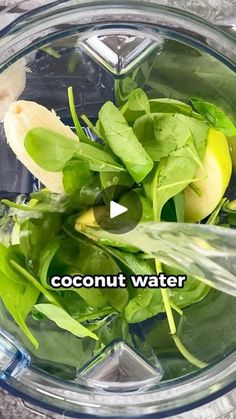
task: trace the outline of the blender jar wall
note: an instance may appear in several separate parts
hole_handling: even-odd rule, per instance
[[[199,19],[171,9],[137,1],[130,5],[121,2],[112,4],[108,2],[69,2],[55,2],[55,6],[44,7],[24,15],[2,30],[0,44],[1,68],[3,72],[9,65],[22,59],[26,60],[28,69],[26,87],[21,95],[23,99],[36,101],[48,107],[53,107],[66,123],[72,124],[67,109],[66,89],[71,83],[77,90],[76,102],[79,112],[85,112],[90,117],[96,119],[98,108],[108,99],[121,103],[130,90],[137,86],[143,87],[152,97],[167,96],[185,100],[190,96],[200,95],[226,108],[234,116],[235,102],[233,91],[235,84],[235,66],[236,58],[233,39],[216,28]],[[23,397],[27,397],[63,411],[93,414],[97,413],[97,406],[101,406],[101,413],[106,416],[155,414],[155,418],[188,408],[195,403],[203,403],[209,397],[215,397],[233,385],[235,374],[235,357],[229,344],[227,357],[203,371],[191,374],[185,377],[160,383],[152,388],[133,393],[122,393],[122,386],[119,392],[111,393],[88,387],[80,382],[74,383],[58,380],[53,374],[59,375],[54,365],[49,376],[44,371],[45,365],[35,360],[35,354],[31,357],[31,361],[27,367],[25,362],[17,371],[13,368],[4,375],[3,381],[8,389],[15,390]],[[1,178],[5,179],[6,170],[13,170],[8,179],[11,186],[0,184],[1,192],[22,193],[26,194],[37,186],[36,181],[22,168],[14,167],[15,161],[12,155],[10,162],[6,160],[8,167],[4,166]],[[9,319],[5,318],[5,326],[21,341],[22,337]],[[18,185],[14,184],[14,179],[26,179]],[[111,50],[116,56],[115,61],[111,59]],[[102,50],[94,50],[99,45],[103,44]],[[134,41],[139,38],[138,48]],[[3,153],[10,153],[8,148]]]

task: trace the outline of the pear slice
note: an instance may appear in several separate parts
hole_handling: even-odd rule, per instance
[[[50,172],[41,168],[30,156],[27,152],[24,145],[25,137],[29,130],[38,127],[40,127],[48,129],[77,141],[80,141],[77,136],[68,126],[64,125],[54,111],[50,111],[46,108],[34,102],[20,100],[11,104],[4,118],[4,127],[7,141],[16,156],[27,169],[44,185],[52,192],[57,193],[64,193],[62,172]],[[48,153],[46,149],[44,153]]]
[[[230,181],[232,173],[232,162],[227,139],[223,133],[210,128],[205,155],[202,163],[206,173],[205,175],[200,167],[198,170],[196,176],[199,180],[193,183],[193,190],[189,185],[185,191],[185,222],[195,223],[200,221],[209,216],[223,197]]]

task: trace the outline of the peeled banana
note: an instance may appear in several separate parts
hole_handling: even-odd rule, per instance
[[[0,122],[2,122],[6,111],[11,103],[18,99],[22,92],[24,91],[26,83],[26,72],[27,72],[25,60],[22,59],[13,64],[0,74]]]
[[[54,111],[50,111],[46,108],[34,102],[28,101],[20,100],[11,104],[4,118],[4,128],[7,141],[16,156],[29,171],[46,187],[52,192],[57,193],[64,193],[62,172],[50,172],[41,168],[30,156],[27,152],[24,145],[25,137],[29,130],[38,127],[46,128],[60,134],[68,137],[76,141],[80,141],[78,137],[68,126],[64,125]]]

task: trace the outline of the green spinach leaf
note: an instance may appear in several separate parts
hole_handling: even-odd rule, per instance
[[[74,318],[80,322],[88,321],[100,318],[109,314],[117,312],[116,310],[110,306],[104,305],[100,307],[92,307],[91,305],[87,304],[85,300],[76,293],[75,290],[68,290],[64,292],[61,292],[58,298],[60,302],[62,307]]]
[[[28,132],[25,138],[25,148],[34,161],[42,168],[49,171],[62,171],[67,162],[76,156],[88,162],[90,170],[97,171],[125,171],[125,169],[119,164],[106,152],[97,148],[94,145],[75,141],[69,138],[46,129],[38,127],[33,129]]]
[[[137,137],[147,152],[154,161],[160,161],[162,157],[166,157],[173,151],[185,145],[191,139],[191,132],[184,122],[178,119],[178,115],[170,115],[152,114],[139,118],[134,125],[134,131]]]
[[[199,98],[192,98],[191,101],[193,105],[193,106],[205,119],[212,126],[217,130],[222,131],[227,137],[231,137],[235,135],[236,135],[236,128],[234,124],[231,119],[227,116],[223,110],[215,105],[204,100]]]
[[[92,176],[91,172],[90,172],[88,163],[84,161],[74,160],[70,160],[72,161],[67,162],[63,169],[63,184],[66,194],[72,194],[80,189],[89,183],[90,183]]]
[[[155,272],[151,266],[149,262],[139,257],[139,255],[133,254],[115,249],[111,247],[106,247],[106,251],[114,257],[119,263],[124,271],[129,274],[141,275],[145,275],[152,274]]]
[[[58,242],[61,235],[61,223],[62,221],[61,214],[57,213],[45,213],[39,218],[35,218],[29,219],[23,222],[20,227],[20,249],[25,257],[25,261],[26,267],[29,271],[35,273],[33,274],[38,275],[39,262],[41,253],[42,253],[47,245],[47,243],[56,240],[54,241]]]
[[[194,145],[197,152],[201,160],[202,159],[203,159],[205,153],[210,126],[206,122],[198,120],[192,117],[190,117],[183,115],[178,114],[176,117],[177,120],[183,122],[189,129],[190,130]]]
[[[150,109],[151,113],[176,113],[185,115],[190,116],[194,116],[194,118],[198,119],[202,119],[200,115],[198,113],[194,112],[192,108],[187,104],[183,102],[174,99],[168,98],[160,98],[156,99],[151,99],[150,102]]]
[[[18,325],[33,345],[37,347],[38,343],[26,323],[27,317],[31,311],[39,296],[39,290],[27,281],[12,268],[10,261],[14,259],[19,260],[15,256],[13,248],[6,248],[4,245],[0,244],[0,273],[1,277],[0,284],[0,296],[5,306]]]
[[[134,90],[128,95],[128,100],[124,106],[122,107],[121,111],[125,118],[128,123],[132,123],[138,118],[146,113],[150,113],[150,104],[148,98],[146,94],[142,89],[138,88]]]
[[[145,181],[144,184],[145,191],[147,195],[153,202],[154,218],[156,221],[160,221],[161,217],[161,213],[164,205],[168,200],[178,194],[188,186],[188,184],[192,182],[195,176],[197,168],[197,164],[196,160],[198,157],[191,148],[192,144],[180,148],[177,150],[172,152],[168,157],[162,158],[156,169],[155,168]]]
[[[124,186],[129,187],[131,188],[134,184],[134,182],[130,175],[126,172],[101,172],[100,174],[101,184],[104,189],[105,189],[112,186],[120,185]]]
[[[81,338],[88,336],[93,339],[98,340],[97,335],[92,332],[70,316],[65,310],[52,304],[36,304],[35,307],[39,312],[43,314],[51,320],[56,323],[58,327],[68,331],[74,335]]]
[[[182,289],[180,288],[169,289],[169,293],[170,299],[180,308],[188,307],[187,306],[198,302],[205,298],[209,291],[210,287],[197,279],[193,277],[188,275],[187,279],[184,283],[184,287]],[[179,269],[164,265],[163,269],[166,275],[185,275]]]
[[[129,302],[125,309],[125,317],[128,323],[138,323],[143,321],[156,315],[161,312],[164,312],[164,308],[160,289],[151,289],[148,288],[144,289],[139,289],[136,296],[132,299]]]
[[[99,120],[102,127],[102,134],[104,139],[116,156],[119,157],[126,167],[127,170],[136,183],[140,183],[152,169],[153,165],[152,161],[138,140],[133,131],[129,126],[121,112],[114,106],[112,102],[106,102],[101,109],[99,113]]]

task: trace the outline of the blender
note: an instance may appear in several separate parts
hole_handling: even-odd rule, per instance
[[[78,114],[85,114],[95,123],[101,105],[110,100],[120,107],[126,102],[128,95],[139,86],[152,98],[166,97],[184,101],[196,95],[221,106],[234,120],[235,116],[236,54],[233,22],[226,32],[228,24],[221,15],[218,6],[209,10],[205,20],[195,15],[197,8],[190,1],[182,11],[176,8],[178,2],[136,1],[126,2],[60,0],[53,2],[43,2],[35,8],[32,1],[20,2],[3,10],[0,14],[0,98],[3,112],[12,101],[19,99],[34,101],[50,109],[54,109],[64,123],[74,128],[67,104],[67,87],[73,86]],[[102,327],[103,347],[96,348],[88,338],[80,339],[54,326],[50,321],[29,316],[28,323],[40,344],[38,349],[33,348],[1,304],[0,309],[0,385],[38,409],[47,409],[67,416],[83,418],[108,417],[114,418],[139,417],[143,418],[182,417],[182,412],[202,418],[199,408],[208,409],[210,403],[231,391],[235,385],[236,370],[235,349],[236,345],[235,300],[233,296],[213,290],[203,300],[186,308],[181,319],[175,318],[182,341],[194,355],[204,359],[208,366],[202,369],[197,368],[182,357],[166,332],[167,324],[165,316],[160,315],[126,329],[117,315],[108,316]],[[1,125],[0,148],[0,197],[14,199],[20,194],[25,196],[41,187],[39,183],[16,158],[8,146]],[[227,413],[234,415],[234,398],[232,394],[220,408],[217,401],[205,416],[213,419]],[[236,190],[233,180],[227,196],[234,197]],[[233,3],[225,2],[228,15],[233,14]],[[234,139],[230,138],[232,156],[236,156]],[[118,339],[113,340],[111,331],[116,328]],[[2,221],[7,210],[2,206]],[[236,158],[233,163],[236,170]]]

